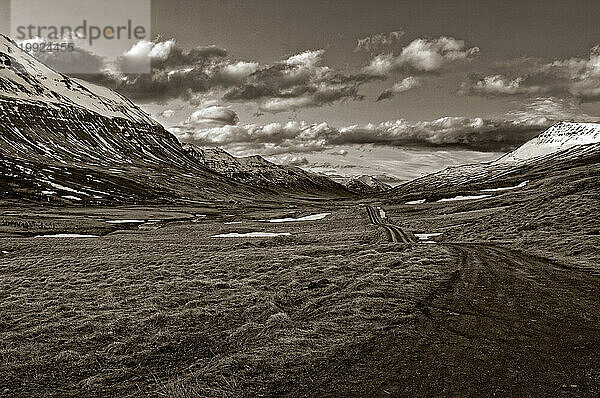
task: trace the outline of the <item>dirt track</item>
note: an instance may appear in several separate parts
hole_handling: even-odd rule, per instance
[[[369,356],[383,356],[384,361],[376,360],[377,364],[362,364],[360,368],[380,367],[374,377],[388,379],[383,384],[370,386],[382,397],[397,396],[467,396],[598,397],[600,392],[600,276],[512,249],[507,245],[480,243],[443,243],[444,247],[458,256],[459,261],[446,280],[432,287],[425,300],[417,303],[414,314],[414,322],[379,334],[368,345]]]
[[[379,396],[597,396],[600,392],[600,309],[600,277],[570,269],[554,263],[503,247],[479,244],[448,244],[449,250],[458,251],[461,259],[459,266],[446,281],[433,289],[425,301],[418,304],[416,310],[421,313],[413,325],[415,329],[406,340],[399,342],[404,358],[397,358],[404,366],[393,371],[399,379],[380,388]]]
[[[390,242],[397,243],[415,243],[416,239],[412,236],[407,233],[399,227],[389,223],[384,222],[379,214],[379,212],[371,206],[366,206],[366,209],[372,224],[379,226],[385,229],[388,236]]]

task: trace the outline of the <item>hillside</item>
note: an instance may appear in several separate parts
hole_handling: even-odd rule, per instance
[[[0,120],[0,198],[66,204],[153,203],[183,203],[191,201],[240,201],[258,197],[265,198],[279,194],[342,195],[347,193],[326,179],[312,178],[296,171],[277,171],[304,178],[304,184],[297,184],[294,191],[285,191],[287,185],[279,183],[277,192],[268,184],[246,184],[243,178],[236,180],[215,172],[209,167],[187,153],[177,139],[130,101],[116,92],[60,74],[31,57],[5,36],[0,37],[0,111],[3,116]]]
[[[527,160],[537,157],[548,155],[554,152],[561,151],[576,146],[600,142],[600,124],[594,123],[575,123],[561,122],[552,126],[534,138],[515,150],[500,158],[498,162],[511,162]]]
[[[429,202],[455,195],[473,195],[482,194],[481,190],[501,190],[521,184],[525,181],[534,181],[545,177],[549,171],[559,173],[582,164],[595,165],[600,155],[600,134],[594,133],[597,125],[565,123],[558,123],[510,153],[493,162],[450,167],[403,184],[386,193],[386,197],[391,200],[406,201],[425,200]]]
[[[189,144],[184,144],[184,150],[201,164],[215,172],[232,179],[252,186],[269,189],[273,191],[289,193],[311,193],[316,194],[350,196],[350,194],[344,187],[325,176],[305,171],[296,167],[278,165],[268,161],[260,156],[241,157],[237,158],[220,148],[202,148]]]
[[[384,192],[392,188],[391,186],[383,182],[372,176],[366,175],[361,175],[348,179],[345,184],[346,188],[350,191],[359,194],[364,194],[362,195]]]

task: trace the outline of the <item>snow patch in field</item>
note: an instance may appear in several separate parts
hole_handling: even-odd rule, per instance
[[[423,240],[428,240],[433,237],[436,237],[442,235],[442,233],[423,233],[421,234],[414,234],[418,239]]]
[[[291,236],[291,233],[277,233],[257,232],[241,233],[233,232],[235,233],[220,234],[212,236],[212,238],[230,238],[253,237],[268,237],[287,236]]]
[[[273,223],[297,222],[308,221],[313,221],[322,220],[332,214],[330,213],[321,213],[319,214],[311,215],[298,218],[291,218],[271,219],[266,222]]]
[[[107,223],[112,224],[119,224],[138,223],[143,223],[147,222],[144,220],[128,219],[124,219],[122,220],[113,220],[107,221]]]
[[[529,180],[527,180],[515,186],[509,187],[505,187],[489,189],[484,189],[480,190],[483,192],[496,192],[500,191],[513,190],[525,187],[529,182]]]
[[[2,250],[2,254],[9,254],[9,252],[4,250]]]
[[[418,199],[420,200],[415,200],[406,202],[405,204],[407,205],[411,205],[422,204],[426,202],[426,199]]]
[[[95,238],[99,237],[95,235],[75,234],[56,234],[52,235],[39,235],[35,237],[37,238]]]
[[[488,194],[484,194],[486,195],[482,195],[462,196],[461,195],[451,198],[446,198],[438,200],[437,202],[450,202],[455,201],[474,200],[492,197]]]
[[[244,223],[240,221],[236,221],[234,222],[225,222],[224,225],[238,225]]]
[[[67,196],[63,196],[61,197],[67,199],[72,200],[81,201],[82,199],[78,197],[69,195],[65,195]]]

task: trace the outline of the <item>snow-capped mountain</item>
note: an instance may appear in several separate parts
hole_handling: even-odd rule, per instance
[[[113,91],[67,77],[49,68],[24,52],[6,36],[0,36],[0,198],[40,201],[55,203],[133,203],[182,200],[236,200],[252,196],[255,192],[248,187],[213,173],[187,155],[176,138],[126,98]]]
[[[268,161],[260,156],[241,157],[237,158],[220,148],[201,148],[191,144],[185,144],[184,147],[189,155],[208,168],[231,179],[253,186],[276,191],[283,191],[293,193],[336,193],[344,195],[348,194],[344,187],[325,176],[305,171],[296,167],[278,165]]]
[[[559,122],[546,130],[533,139],[499,159],[500,162],[504,162],[519,161],[547,155],[551,153],[567,149],[576,146],[600,142],[600,124],[594,123],[579,123]]]
[[[350,178],[345,184],[346,188],[350,191],[354,193],[361,194],[369,194],[386,191],[392,188],[391,186],[383,182],[372,176],[367,175],[363,175]]]
[[[320,195],[349,195],[344,189],[325,177],[315,176],[302,171],[284,168],[259,159],[236,159],[220,150],[204,151],[202,156],[185,150],[176,138],[129,100],[114,91],[62,75],[24,52],[6,36],[0,36],[0,161],[0,198],[66,203],[129,203],[187,201],[240,201],[277,194],[316,193]]]
[[[548,170],[557,172],[581,165],[591,165],[600,163],[600,124],[560,122],[554,125],[520,147],[495,161],[487,163],[455,166],[413,180],[393,188],[389,193],[389,198],[400,198],[408,202],[427,201],[443,198],[446,194],[477,195],[493,192],[503,192],[511,187],[524,187],[525,181],[531,183],[547,174]]]
[[[149,116],[125,97],[109,89],[65,76],[40,62],[27,53],[23,51],[8,36],[0,35],[0,90],[3,98],[46,103],[50,108],[64,106],[79,108],[83,108],[106,117],[116,117],[139,123],[156,124]]]

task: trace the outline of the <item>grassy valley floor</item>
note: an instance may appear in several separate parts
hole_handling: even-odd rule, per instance
[[[597,396],[600,392],[600,274],[573,266],[568,258],[545,258],[542,245],[533,258],[515,238],[486,240],[480,234],[467,243],[464,234],[437,236],[438,244],[389,244],[383,231],[372,225],[361,202],[326,203],[229,209],[225,208],[27,208],[6,204],[0,215],[0,394],[7,396],[157,396],[174,397],[473,396]],[[383,204],[395,223],[415,232],[435,232],[449,224],[447,211]],[[455,215],[453,223],[471,225],[494,210],[482,210]],[[213,238],[230,232],[264,232],[287,235],[265,238]],[[321,220],[273,223],[264,220],[300,217],[331,212]],[[75,238],[67,234],[92,235],[97,237]]]

